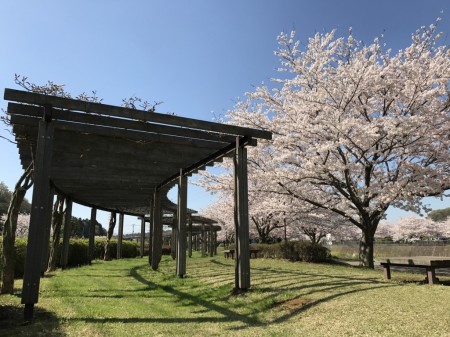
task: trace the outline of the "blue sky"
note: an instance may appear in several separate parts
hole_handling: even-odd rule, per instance
[[[51,1],[15,0],[3,2],[0,17],[0,34],[3,48],[0,57],[0,89],[15,87],[14,74],[26,75],[32,83],[43,84],[50,80],[59,84],[66,84],[66,89],[73,94],[95,90],[105,103],[120,105],[122,99],[135,95],[151,101],[164,101],[158,108],[159,112],[173,112],[181,116],[210,120],[232,108],[237,98],[276,75],[275,70],[279,64],[274,52],[277,47],[276,38],[280,32],[296,31],[297,38],[303,41],[317,32],[325,32],[336,28],[339,35],[345,35],[351,26],[355,37],[369,43],[377,36],[384,34],[384,41],[394,52],[411,44],[410,36],[419,26],[432,24],[438,16],[442,18],[439,29],[444,32],[445,44],[450,42],[450,4],[448,0],[359,1],[239,0],[181,0],[123,1],[105,0]],[[0,166],[0,179],[12,189],[21,173],[18,154],[14,145],[0,139],[2,162]],[[189,208],[202,209],[212,198],[197,188],[189,188]],[[139,224],[135,218],[126,217],[125,232],[131,232],[133,223]],[[431,200],[433,208],[450,207],[448,199],[442,202]],[[79,207],[75,209],[76,216],[89,217],[89,210]],[[388,219],[394,220],[405,213],[389,210]],[[99,220],[106,226],[107,214],[99,212]],[[0,107],[5,108],[7,102],[1,101]],[[2,126],[0,135],[7,136]]]

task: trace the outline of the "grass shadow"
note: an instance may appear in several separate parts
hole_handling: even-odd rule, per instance
[[[179,323],[186,321],[187,322],[205,322],[205,318],[209,322],[216,322],[220,321],[225,322],[235,322],[240,321],[246,326],[254,326],[261,325],[261,322],[247,315],[243,315],[214,303],[201,298],[178,290],[173,287],[160,285],[154,283],[148,280],[138,273],[139,267],[133,267],[130,274],[134,279],[147,286],[153,288],[158,288],[176,297],[181,301],[188,301],[191,303],[205,308],[205,310],[216,312],[222,315],[222,318],[215,317],[207,318],[203,317],[191,318],[166,318],[161,321]]]
[[[22,305],[0,305],[0,336],[33,336],[42,335],[56,337],[61,337],[66,335],[60,330],[60,326],[58,318],[54,313],[47,311],[39,307],[35,307],[34,310],[33,321],[29,322],[24,322],[23,311],[24,309]]]

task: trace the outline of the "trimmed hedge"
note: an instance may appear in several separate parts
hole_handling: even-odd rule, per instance
[[[87,264],[89,241],[88,239],[70,239],[68,257],[68,267],[75,267]],[[24,273],[24,267],[26,254],[27,238],[17,238],[15,242],[15,278],[22,278]],[[122,243],[122,258],[133,258],[138,256],[138,244],[135,242],[124,240]],[[95,239],[94,248],[94,259],[103,259],[104,255],[104,250],[105,238]],[[110,244],[111,246],[111,257],[115,258],[117,255],[117,240],[111,240]],[[62,247],[62,243],[58,247],[56,254],[57,257],[56,266],[60,268],[60,259]],[[1,246],[2,242],[2,238],[0,235],[0,267],[1,269],[3,259]]]
[[[285,258],[291,261],[318,262],[325,262],[331,259],[331,255],[329,249],[319,244],[306,241],[294,241],[292,242],[287,242],[280,245],[281,250]]]
[[[24,238],[17,238],[15,241],[15,254],[14,258],[15,268],[15,277],[18,278],[23,277],[24,269],[25,258],[26,254],[26,250],[27,240]],[[3,257],[2,253],[3,249],[2,244],[3,239],[1,235],[0,237],[0,269],[4,268],[3,267]]]
[[[252,244],[250,248],[259,250],[258,256],[265,258],[287,259],[291,261],[318,262],[328,262],[331,258],[330,250],[324,246],[307,241],[290,241],[285,243],[269,244]]]

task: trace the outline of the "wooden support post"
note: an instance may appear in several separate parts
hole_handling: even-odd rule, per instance
[[[214,253],[214,246],[213,231],[213,227],[211,223],[209,226],[209,253],[210,257],[213,257]]]
[[[428,267],[426,268],[427,278],[428,284],[433,284],[437,282],[436,276],[435,273],[435,268],[433,267]]]
[[[149,256],[148,260],[150,267],[151,265],[152,259],[153,235],[153,230],[154,226],[153,225],[153,200],[150,200],[150,212],[149,217],[150,215],[149,224],[149,236],[148,240],[149,244]]]
[[[88,263],[91,264],[93,259],[94,259],[94,247],[95,241],[94,243],[95,237],[95,228],[97,209],[92,207],[91,212],[91,216],[89,230],[89,239],[88,258]]]
[[[70,197],[66,197],[66,205],[64,222],[63,241],[62,246],[61,259],[60,263],[62,269],[67,269],[70,238],[71,230],[72,207],[72,201]]]
[[[193,218],[189,217],[188,222],[188,257],[191,258],[192,256],[192,223],[192,219]]]
[[[141,218],[141,224],[140,247],[140,256],[142,259],[144,255],[145,241],[145,217],[144,214]]]
[[[214,234],[214,255],[217,255],[217,231],[215,231]]]
[[[42,252],[41,269],[41,275],[44,276],[44,274],[48,267],[49,257],[50,239],[52,220],[54,193],[55,193],[54,189],[51,187],[49,195],[47,212],[45,214],[45,218],[46,216],[45,222],[46,226],[44,232],[44,244]]]
[[[124,214],[120,212],[119,217],[118,238],[117,243],[117,259],[121,259],[122,257],[122,250],[123,234],[124,216]]]
[[[383,264],[383,267],[385,279],[391,279],[391,275],[390,264]]]
[[[34,168],[34,183],[27,248],[26,259],[24,269],[24,274],[21,303],[25,304],[24,313],[24,317],[25,321],[29,321],[33,318],[34,304],[38,302],[41,271],[42,253],[45,242],[45,228],[48,227],[46,213],[50,210],[51,213],[52,206],[49,202],[49,196],[51,192],[49,176],[52,155],[54,128],[52,123],[50,122],[51,108],[45,108],[44,119],[39,122],[39,127],[36,154]]]
[[[187,208],[187,176],[183,176],[181,169],[180,174],[178,186],[178,201],[177,216],[178,220],[177,243],[177,248],[176,252],[177,256],[176,274],[182,278],[186,273],[186,230]]]
[[[153,270],[157,270],[161,259],[162,247],[162,222],[161,215],[162,217],[161,206],[161,200],[160,191],[158,190],[154,192],[153,205],[153,230],[152,255],[151,266]]]
[[[209,231],[207,226],[205,224],[205,255],[209,255]]]
[[[177,230],[178,232],[177,225],[177,219],[175,215],[176,214],[173,215],[172,228],[170,243],[171,252],[170,252],[172,259],[176,260],[177,242],[177,237],[178,235]]]
[[[204,256],[206,255],[206,236],[205,225],[203,222],[201,225],[201,255]]]
[[[249,234],[248,207],[248,193],[247,160],[247,149],[239,144],[239,138],[237,138],[236,147],[236,155],[234,159],[235,175],[235,204],[236,250],[236,256],[235,260],[236,266],[236,287],[242,290],[246,290],[250,288],[250,257]]]

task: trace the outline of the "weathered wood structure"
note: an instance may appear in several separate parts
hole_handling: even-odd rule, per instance
[[[178,226],[179,221],[176,217],[170,216],[163,217],[163,224],[172,228],[172,232],[170,234],[170,239],[165,243],[170,243],[173,254],[177,254],[179,244],[179,240],[183,238],[187,245],[188,256],[191,257],[194,247],[194,242],[200,242],[202,254],[212,256],[217,254],[217,232],[221,231],[221,226],[217,225],[217,221],[206,217],[189,213],[185,221],[185,235],[179,235]],[[194,250],[199,250],[197,244]],[[169,234],[166,234],[166,239],[167,237]]]
[[[271,139],[271,134],[266,131],[216,123],[151,112],[9,89],[5,89],[4,99],[9,101],[8,112],[18,146],[21,163],[24,168],[34,161],[34,186],[22,299],[26,319],[32,319],[34,305],[38,300],[42,261],[47,252],[53,191],[67,197],[72,202],[91,207],[93,220],[97,210],[140,216],[151,213],[149,263],[153,269],[157,269],[161,257],[162,237],[162,210],[167,202],[167,191],[177,183],[179,192],[177,210],[179,238],[186,234],[186,217],[187,177],[226,156],[235,156],[236,214],[235,218],[238,242],[236,253],[236,287],[242,289],[250,288],[247,198],[247,178],[246,145],[256,145],[256,138]],[[177,260],[177,274],[181,276],[185,274],[186,251],[183,239],[179,239]],[[90,249],[89,260],[93,257]]]

